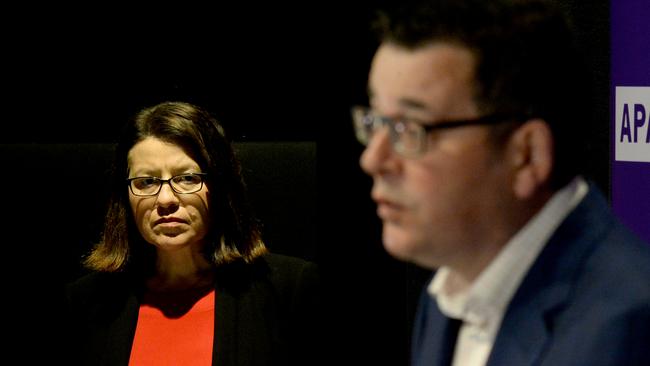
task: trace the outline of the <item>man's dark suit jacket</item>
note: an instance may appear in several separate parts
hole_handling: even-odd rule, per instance
[[[319,344],[315,337],[318,331],[319,313],[319,280],[315,265],[300,259],[277,255],[267,255],[252,265],[235,265],[217,271],[215,305],[215,331],[213,347],[213,364],[221,366],[266,365],[300,365],[313,364],[314,350]],[[70,336],[67,364],[91,365],[127,365],[135,332],[140,302],[138,286],[129,274],[122,273],[92,273],[70,284],[67,289],[69,319],[67,326]]]
[[[607,365],[616,366],[650,365],[650,246],[629,233],[612,214],[605,199],[595,186],[590,185],[590,191],[585,198],[557,229],[527,274],[508,307],[487,363],[488,366],[524,366],[533,365],[562,366],[566,365],[585,366]],[[435,301],[424,290],[422,294],[414,327],[411,364],[417,366],[440,366],[446,356],[443,350],[445,330],[449,322],[440,312]]]

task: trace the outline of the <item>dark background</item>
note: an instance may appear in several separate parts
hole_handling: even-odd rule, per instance
[[[107,7],[44,7],[7,11],[6,18],[18,17],[17,25],[3,25],[5,109],[0,143],[113,143],[124,120],[138,109],[165,100],[184,100],[202,105],[212,111],[234,141],[317,141],[317,254],[313,259],[321,264],[326,278],[329,313],[334,331],[328,337],[325,345],[342,364],[406,364],[414,302],[425,273],[391,258],[382,250],[379,223],[369,196],[370,182],[357,167],[361,147],[354,140],[349,114],[350,105],[364,103],[367,68],[375,45],[367,30],[371,12],[370,1],[341,4],[325,2],[291,6],[275,3],[263,5],[157,6],[147,9]],[[19,250],[6,252],[11,285],[6,292],[17,309],[26,302],[44,304],[36,309],[47,314],[48,294],[42,286],[57,268],[56,246],[66,245],[65,231],[35,234],[29,227],[38,217],[56,220],[57,209],[72,192],[48,192],[47,182],[61,177],[39,175],[38,167],[4,167],[3,180],[20,170],[42,181],[43,190],[36,194],[17,191],[4,192],[11,205],[5,205],[5,215],[13,216],[22,225],[7,224],[6,246]],[[609,193],[609,5],[606,1],[575,0],[563,2],[575,19],[585,58],[594,71],[586,92],[591,92],[593,109],[584,114],[593,120],[593,129],[585,132],[585,147],[594,151],[588,167],[597,183]]]

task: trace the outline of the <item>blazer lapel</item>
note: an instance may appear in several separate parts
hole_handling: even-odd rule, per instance
[[[593,248],[596,240],[612,221],[601,214],[606,211],[606,201],[592,184],[588,194],[576,208],[558,228],[538,257],[513,298],[504,317],[487,364],[488,366],[505,365],[527,366],[539,363],[545,349],[551,339],[550,331],[556,316],[564,304],[568,302],[576,273],[585,257]],[[584,227],[589,227],[590,231],[585,231]]]
[[[416,323],[419,327],[415,329],[413,337],[413,344],[411,365],[416,366],[450,366],[453,358],[453,352],[460,324],[460,320],[450,319],[445,316],[439,311],[436,303],[423,291],[420,302]]]
[[[505,317],[500,329],[497,334],[492,350],[487,363],[488,366],[504,366],[508,365],[517,366],[526,366],[536,364],[550,338],[546,321],[545,322],[547,311],[531,306],[522,307],[516,308]]]
[[[226,291],[224,288],[217,286],[215,301],[215,323],[214,327],[215,331],[213,343],[213,351],[212,364],[222,366],[239,366],[237,355],[237,329],[236,325],[238,316],[236,300],[231,291]]]
[[[552,257],[560,255],[551,250],[542,255],[526,277],[522,285],[511,302],[505,314],[498,332],[486,366],[502,366],[506,365],[519,366],[537,365],[551,338],[550,330],[556,314],[569,299],[572,282],[563,275],[555,276],[551,267],[557,265],[567,268],[561,264],[561,259],[551,264]],[[566,272],[560,269],[559,273]]]
[[[101,364],[106,366],[121,365],[128,365],[137,322],[139,307],[139,303],[138,296],[133,292],[129,292],[126,298],[123,308],[119,310],[118,316],[110,325],[108,331],[108,336],[104,355],[103,355]]]

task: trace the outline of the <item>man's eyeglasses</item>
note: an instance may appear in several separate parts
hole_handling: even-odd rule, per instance
[[[204,178],[207,174],[205,173],[187,173],[174,176],[168,179],[163,179],[155,177],[136,177],[127,179],[127,182],[132,193],[136,196],[154,196],[158,194],[162,187],[163,183],[168,183],[173,191],[180,194],[186,194],[198,192],[202,189]]]
[[[354,106],[351,111],[356,137],[360,143],[366,146],[377,131],[385,126],[388,127],[391,145],[396,152],[405,157],[414,158],[421,156],[426,150],[427,144],[426,134],[436,130],[450,129],[473,125],[485,125],[496,124],[502,122],[513,121],[513,118],[505,118],[501,115],[491,114],[474,119],[462,120],[444,121],[429,125],[425,125],[406,120],[397,120],[377,114],[371,108],[362,106]]]

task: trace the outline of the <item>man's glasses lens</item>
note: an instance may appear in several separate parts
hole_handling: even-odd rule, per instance
[[[357,106],[352,109],[352,114],[356,137],[361,144],[367,145],[376,131],[385,126],[389,126],[390,139],[393,146],[397,152],[406,156],[415,156],[423,150],[425,132],[420,125],[397,120],[394,120],[377,115],[369,108]]]

